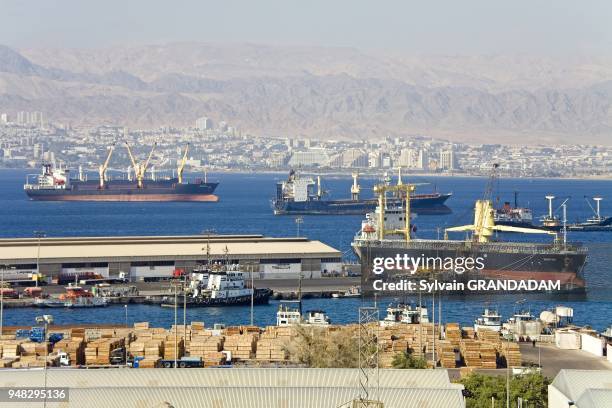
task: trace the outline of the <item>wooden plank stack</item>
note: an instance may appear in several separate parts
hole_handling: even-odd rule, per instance
[[[67,353],[70,360],[70,365],[81,365],[85,363],[85,356],[84,352],[85,348],[85,344],[82,338],[74,337],[70,339],[63,339],[53,345],[53,351],[56,353],[62,351]]]
[[[481,367],[482,363],[480,355],[480,345],[478,341],[469,339],[464,339],[461,341],[460,348],[461,354],[466,367]]]
[[[438,358],[440,362],[441,367],[448,368],[456,368],[455,346],[448,340],[442,340],[437,343],[437,348]]]
[[[493,369],[497,368],[497,354],[496,349],[494,343],[490,342],[482,341],[480,343],[480,347],[481,367],[487,369]]]
[[[185,352],[184,346],[184,342],[182,338],[178,338],[178,341],[175,341],[175,335],[169,335],[164,343],[163,352],[163,358],[166,360],[179,359],[184,356]]]
[[[508,342],[503,342],[501,348],[501,355],[503,356],[506,363],[506,366],[511,367],[517,367],[521,366],[522,360],[520,349],[518,343]]]
[[[257,343],[256,353],[255,358],[261,361],[285,361],[288,357],[287,351],[285,349],[285,344],[283,340],[278,338],[261,338]]]
[[[232,360],[246,360],[254,358],[256,349],[256,335],[250,334],[243,335],[225,335],[224,350],[226,351],[230,351],[232,356]]]

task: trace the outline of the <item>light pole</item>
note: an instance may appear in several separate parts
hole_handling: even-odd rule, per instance
[[[295,218],[295,221],[297,229],[297,236],[299,239],[300,235],[300,225],[304,223],[303,217],[299,216]]]
[[[128,325],[128,305],[126,304],[124,305],[125,317],[125,326],[127,329]]]
[[[177,325],[178,315],[178,308],[177,310],[178,302],[178,292],[177,294],[178,286],[176,282],[174,284],[174,326],[175,330],[174,353],[174,368],[178,367],[177,363],[178,357],[177,359],[178,348],[177,350],[178,340],[178,329]]]
[[[4,291],[5,287],[4,283],[5,273],[10,269],[15,269],[15,267],[13,267],[7,264],[3,265],[2,264],[2,269],[0,279],[1,280],[0,287],[0,336],[3,335],[3,311]]]
[[[35,286],[38,287],[38,281],[40,273],[40,256],[41,242],[41,238],[44,238],[46,235],[44,231],[34,231],[34,236],[38,239],[37,246],[37,269],[36,271],[37,275],[35,281]]]
[[[254,266],[251,262],[249,265],[251,287],[250,318],[250,325],[253,326],[254,324],[254,296],[255,292],[254,283],[253,268]]]
[[[53,321],[53,316],[51,315],[36,316],[36,322],[39,324],[44,324],[44,336],[42,340],[45,344],[45,349],[44,372],[44,386],[45,392],[44,403],[44,407],[46,407],[47,397],[46,398],[47,380],[47,370],[48,348],[47,340],[48,334],[48,327]]]
[[[187,297],[187,276],[186,272],[184,272],[183,291],[183,340],[185,345],[186,339],[186,319]]]

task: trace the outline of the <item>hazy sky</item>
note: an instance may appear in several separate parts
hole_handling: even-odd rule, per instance
[[[612,0],[445,0],[219,0],[215,1],[195,0],[158,1],[154,0],[0,0],[0,43],[15,47],[62,46],[71,47],[96,47],[123,44],[144,44],[180,41],[229,42],[250,42],[272,44],[351,46],[363,49],[382,49],[424,53],[469,54],[536,53],[540,54],[609,53],[612,47]]]

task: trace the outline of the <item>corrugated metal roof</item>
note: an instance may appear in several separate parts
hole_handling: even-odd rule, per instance
[[[90,408],[113,407],[203,407],[228,408],[318,408],[350,407],[350,402],[358,397],[358,389],[348,388],[322,388],[278,387],[273,388],[175,387],[110,387],[70,389],[69,394],[69,404],[55,403],[47,403],[48,407]],[[465,408],[461,391],[457,389],[413,389],[382,389],[378,399],[384,403],[385,408]],[[41,407],[41,402],[29,406]]]
[[[273,369],[243,368],[218,369],[120,369],[48,369],[47,387],[70,387],[70,404],[48,403],[48,407],[162,407],[166,406],[191,407],[242,408],[246,407],[285,408],[326,408],[342,406],[359,396],[358,369],[314,369],[292,368]],[[463,408],[462,386],[450,383],[447,370],[380,370],[380,394],[371,396],[383,401],[386,408],[406,407],[417,408]],[[44,383],[44,373],[43,369],[17,370],[0,370],[0,387],[41,387]],[[18,406],[41,406],[37,404],[22,404]]]
[[[227,247],[230,256],[252,256],[269,255],[274,257],[283,256],[317,255],[327,257],[339,257],[341,252],[319,241],[313,241],[302,238],[268,238],[260,236],[212,236],[209,241],[205,235],[199,236],[152,237],[82,238],[57,238],[43,239],[40,248],[40,258],[44,261],[63,259],[103,258],[122,259],[154,257],[169,257],[173,259],[183,257],[203,257],[203,247],[209,242],[211,255],[224,255]],[[4,261],[36,259],[38,252],[38,243],[36,239],[1,239],[0,244],[0,260]]]
[[[612,389],[612,370],[576,370],[562,369],[551,384],[571,400],[577,401],[584,392],[586,390],[590,388],[607,389]]]
[[[608,408],[612,407],[612,389],[587,389],[578,400],[576,403],[576,408]]]
[[[193,369],[134,369],[118,368],[116,369],[90,369],[86,370],[70,369],[49,369],[47,382],[49,386],[60,386],[67,383],[74,387],[89,387],[101,385],[109,387],[132,386],[188,386],[256,387],[358,387],[359,369],[349,369],[284,368],[280,369],[262,368],[241,368],[221,369],[215,368]],[[451,384],[446,370],[415,370],[381,369],[380,374],[380,387],[385,388],[442,388],[457,387]],[[6,369],[0,371],[0,386],[6,387],[16,384],[36,386],[44,382],[43,370]]]

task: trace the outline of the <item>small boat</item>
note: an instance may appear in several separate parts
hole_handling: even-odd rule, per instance
[[[391,326],[402,323],[407,324],[429,323],[427,307],[422,306],[400,303],[396,305],[390,305],[387,309],[387,314],[384,319],[380,323],[381,326]]]
[[[35,300],[34,305],[38,307],[47,308],[79,308],[100,307],[104,307],[108,305],[108,301],[106,298],[96,297],[90,292],[77,285],[70,285],[66,287],[66,293],[62,294],[57,298],[39,298]]]
[[[344,292],[337,293],[333,293],[331,296],[336,299],[341,298],[357,298],[361,296],[361,290],[359,286],[353,286]]]
[[[277,326],[307,325],[318,326],[328,326],[332,323],[323,310],[309,310],[303,315],[301,311],[301,301],[281,301],[277,314]]]
[[[476,332],[483,330],[490,330],[500,332],[502,327],[501,320],[501,316],[496,310],[485,308],[483,313],[480,317],[475,320],[474,328]]]

